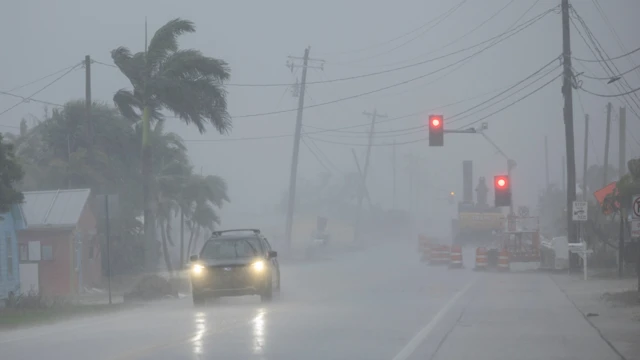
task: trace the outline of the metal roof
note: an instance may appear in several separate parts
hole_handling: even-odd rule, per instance
[[[63,227],[76,225],[91,193],[91,189],[72,189],[68,190],[37,191],[29,192],[24,192],[24,202],[22,205],[23,212],[27,223],[27,229],[45,227]]]

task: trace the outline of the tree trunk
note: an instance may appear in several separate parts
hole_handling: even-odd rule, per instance
[[[151,186],[152,164],[152,150],[150,140],[150,109],[146,106],[143,111],[142,122],[142,178],[144,217],[145,266],[146,270],[150,272],[155,271],[157,259],[155,251],[155,222],[154,220],[151,200]]]
[[[165,263],[168,271],[171,274],[173,274],[173,269],[168,249],[167,238],[167,237],[164,225],[162,221],[160,223],[160,231],[162,239],[162,250],[164,258]]]
[[[173,242],[172,235],[171,216],[169,216],[169,218],[166,223],[165,232],[166,230],[166,235],[169,245],[172,245],[170,246],[175,247],[175,243]]]
[[[190,257],[191,255],[191,250],[195,233],[193,226],[190,230],[190,235],[187,248],[187,256]]]

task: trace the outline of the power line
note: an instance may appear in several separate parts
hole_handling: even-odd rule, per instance
[[[370,91],[322,103],[305,106],[305,108],[311,108],[328,105],[361,97],[386,90],[392,88],[404,85],[421,79],[447,69],[459,64],[480,54],[505,40],[510,38],[529,26],[523,28],[522,28],[506,37],[501,39],[478,51],[460,60],[441,68],[420,76]],[[253,114],[234,116],[231,118],[245,118],[272,115],[297,111],[297,109],[289,109],[284,110]],[[528,25],[532,25],[533,23]]]
[[[583,73],[581,74],[580,75],[586,78],[594,80],[598,80],[607,81],[624,76],[625,75],[636,70],[640,69],[640,65],[636,65],[635,67],[628,70],[619,74],[608,77],[602,77],[590,76]]]
[[[461,7],[469,0],[463,0],[453,7],[448,10],[448,11],[432,20],[433,21],[437,20],[435,23],[428,27],[415,37],[412,38],[386,51],[364,58],[356,60],[344,62],[332,62],[335,64],[340,64],[357,63],[373,59],[390,53],[422,37],[423,36],[435,27],[447,19],[457,11]]]
[[[430,20],[424,23],[418,27],[404,33],[389,40],[362,48],[344,51],[332,52],[324,52],[320,55],[334,55],[347,54],[352,53],[361,52],[388,44],[400,39],[417,32],[428,26],[435,21],[440,18],[444,15],[451,11],[451,8],[443,14],[441,14]]]
[[[587,90],[582,87],[579,89],[589,94],[600,97],[609,98],[621,97],[635,93],[639,91],[640,91],[640,87],[631,90],[623,93],[608,95],[595,93],[591,91]]]
[[[466,128],[501,112],[519,103],[525,99],[531,96],[549,85],[554,81],[562,76],[564,74],[559,74],[541,86],[530,92],[524,96],[497,110],[488,115],[476,120],[461,127],[456,130],[458,130]],[[327,143],[350,146],[368,146],[368,144],[363,144],[345,143],[319,139],[314,139],[314,140]],[[406,142],[395,142],[395,145],[402,145],[415,143],[423,141],[428,140],[428,138],[421,138],[421,139],[405,141]],[[376,143],[371,146],[394,146],[394,143]]]
[[[609,57],[609,60],[593,59],[585,59],[574,57],[572,57],[573,59],[581,62],[592,63],[600,63],[613,60],[617,60],[628,56],[640,51],[640,47],[628,52],[624,54],[614,57]]]
[[[439,48],[421,54],[415,57],[406,60],[395,62],[390,64],[382,65],[379,67],[397,66],[395,65],[406,63],[440,51],[448,47],[453,44],[472,33],[483,25],[483,23],[459,38],[452,41],[446,44]],[[536,0],[524,13],[505,30],[502,34],[506,34],[516,26],[519,21],[523,18],[538,4],[540,0]],[[494,37],[473,46],[474,47],[478,46],[484,43],[489,42],[496,38],[498,38]],[[537,17],[535,17],[518,26],[523,26]],[[501,10],[485,22],[487,22],[497,15]],[[547,10],[550,12],[554,10],[555,8]]]
[[[33,84],[39,82],[48,78],[56,75],[64,71],[68,70],[77,66],[78,65],[73,65],[75,66],[69,66],[59,70],[55,72],[44,76],[19,86],[17,86],[8,90],[8,92],[13,92]]]
[[[385,70],[346,77],[307,82],[307,85],[321,84],[348,81],[390,73],[415,67],[446,58],[462,53],[498,39],[501,40],[490,46],[485,48],[465,59],[470,58],[491,47],[509,38],[532,25],[554,10],[555,7],[532,18],[514,29],[510,29],[495,36],[471,46],[443,55],[407,65]],[[228,83],[224,86],[235,87],[274,87],[293,86],[296,84],[290,83]],[[93,60],[97,64],[117,68],[115,65]],[[448,66],[438,71],[443,70],[452,66]],[[499,39],[507,35],[505,38]]]
[[[555,80],[562,76],[562,74],[560,74],[541,86],[537,88],[531,92],[515,101],[504,107],[494,112],[472,122],[460,127],[457,129],[462,129],[475,124],[488,118],[513,106],[544,88],[549,85]]]
[[[22,99],[24,103],[25,102],[32,102],[41,103],[47,105],[59,107],[64,107],[64,105],[36,99],[32,98],[29,98],[15,94],[9,92],[1,91],[0,90],[0,94],[12,97]]]
[[[32,97],[43,91],[64,77],[81,65],[82,65],[82,62],[81,62],[68,70],[64,73],[40,89],[18,103],[17,103],[1,112],[0,111],[0,116],[4,114],[25,102],[31,100]]]

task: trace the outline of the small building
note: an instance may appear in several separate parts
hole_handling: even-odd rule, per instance
[[[24,229],[18,232],[20,264],[20,271],[24,273],[21,279],[21,287],[23,292],[35,291],[45,296],[68,296],[80,294],[86,288],[99,287],[102,276],[100,249],[96,228],[96,220],[90,204],[91,189],[61,190],[25,192],[22,208],[27,225]]]
[[[16,231],[23,229],[25,224],[21,206],[17,204],[11,206],[10,212],[0,214],[0,302],[8,298],[12,294],[17,296],[20,292],[20,277],[18,255],[18,241]]]

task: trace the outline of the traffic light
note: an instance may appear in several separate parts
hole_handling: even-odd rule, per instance
[[[495,203],[495,207],[507,206],[511,206],[511,191],[510,180],[508,176],[504,175],[499,175],[494,177],[494,185]]]
[[[429,146],[443,146],[444,125],[443,116],[439,115],[429,115],[429,124],[428,122],[429,130]]]

